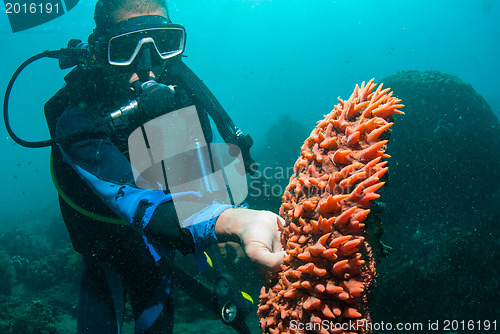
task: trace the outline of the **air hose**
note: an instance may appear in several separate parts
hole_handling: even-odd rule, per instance
[[[254,144],[250,135],[243,135],[242,131],[237,127],[213,94],[198,76],[180,59],[172,61],[167,64],[167,69],[180,80],[197,105],[201,105],[212,118],[216,125],[219,132],[226,143],[237,145],[241,150],[243,157],[246,171],[253,175],[256,171],[256,165],[250,154],[250,147]]]
[[[63,66],[68,66],[68,59],[71,57],[76,58],[80,57],[84,50],[66,48],[68,49],[52,50],[47,50],[29,58],[18,67],[8,83],[4,97],[3,106],[3,116],[6,129],[11,138],[19,145],[29,148],[38,148],[50,146],[66,141],[72,138],[86,133],[110,121],[107,119],[97,122],[85,129],[74,132],[59,138],[54,138],[46,140],[36,141],[30,141],[24,140],[17,136],[10,125],[9,114],[9,102],[11,91],[16,80],[22,71],[30,64],[40,59],[47,58],[59,59],[61,69],[67,68]]]

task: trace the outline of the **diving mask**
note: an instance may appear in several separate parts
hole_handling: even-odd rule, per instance
[[[142,48],[149,47],[151,51],[155,51],[162,61],[183,53],[186,40],[186,33],[184,27],[180,25],[170,23],[165,17],[153,15],[135,17],[117,23],[104,32],[98,30],[94,33],[102,36],[95,41],[97,51],[101,58],[105,58],[110,65],[121,66],[126,66],[131,65],[140,52]]]

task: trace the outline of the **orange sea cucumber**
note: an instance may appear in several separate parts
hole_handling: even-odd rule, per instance
[[[320,121],[302,147],[300,156],[294,166],[294,173],[283,195],[280,215],[285,218],[285,227],[279,222],[282,241],[286,254],[278,279],[268,289],[262,288],[258,312],[262,333],[371,333],[366,323],[371,321],[367,298],[367,294],[375,278],[375,262],[371,246],[368,241],[364,221],[369,213],[370,202],[380,196],[376,192],[384,183],[379,180],[388,169],[382,159],[389,157],[385,152],[387,141],[382,138],[392,125],[392,114],[402,114],[400,101],[381,85],[374,91],[375,85],[372,78],[368,83],[363,82],[360,88],[357,84],[349,100],[338,99],[340,103]]]

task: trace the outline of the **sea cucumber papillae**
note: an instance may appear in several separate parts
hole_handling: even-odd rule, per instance
[[[388,169],[382,159],[390,157],[385,153],[387,140],[382,140],[392,125],[392,115],[401,114],[399,100],[381,85],[374,91],[373,79],[356,87],[349,100],[339,99],[339,104],[319,122],[301,149],[301,154],[294,166],[294,173],[284,193],[280,213],[285,219],[285,226],[280,225],[282,243],[286,253],[278,279],[262,288],[258,312],[262,333],[370,333],[370,312],[368,306],[368,293],[375,280],[375,261],[364,222],[369,213],[370,202],[380,196],[376,192],[384,183],[379,180]]]

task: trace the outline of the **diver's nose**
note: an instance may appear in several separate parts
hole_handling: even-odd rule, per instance
[[[136,72],[138,75],[140,80],[143,81],[148,81],[150,77],[150,72],[152,72],[153,68],[151,56],[151,52],[150,47],[145,45],[140,51],[139,54],[136,59]]]

